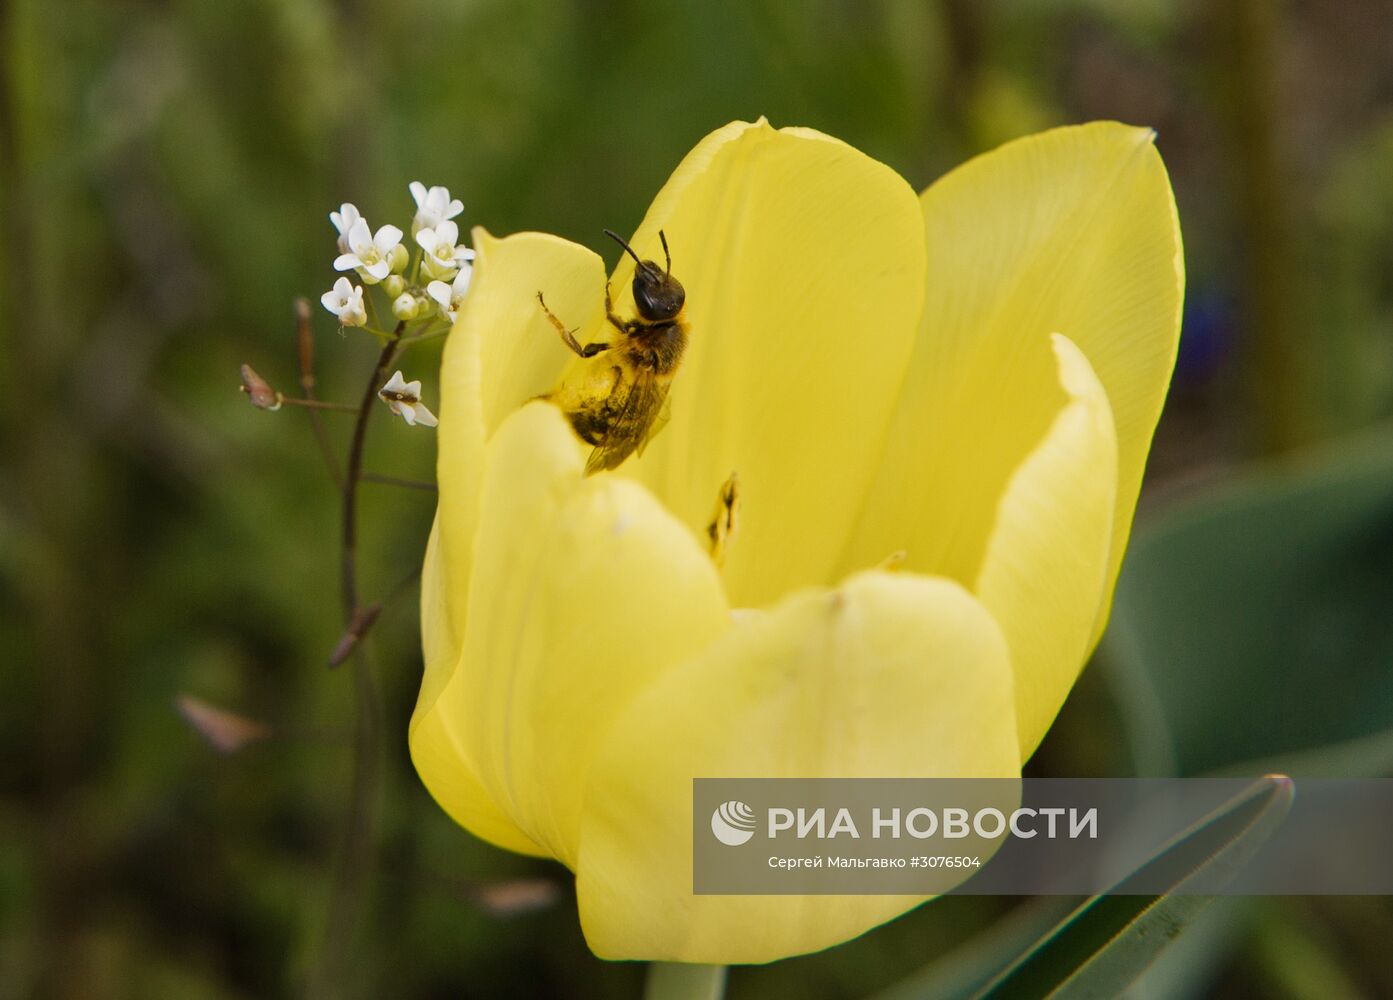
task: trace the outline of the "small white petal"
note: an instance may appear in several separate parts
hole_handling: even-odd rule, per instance
[[[379,228],[372,242],[380,252],[385,254],[390,252],[396,245],[400,243],[404,232],[396,226],[388,224]]]
[[[452,291],[453,297],[457,300],[461,298],[468,290],[472,277],[472,267],[464,266],[456,277],[452,286]]]
[[[460,200],[456,199],[450,201],[444,210],[443,215],[445,219],[451,219],[463,212],[464,206]]]
[[[457,224],[447,220],[439,223],[436,227],[436,231],[441,240],[452,247],[457,243],[459,235],[459,229]]]
[[[353,203],[343,203],[338,212],[331,212],[329,218],[340,234],[346,234],[361,216],[361,214]]]
[[[380,392],[402,392],[406,389],[406,385],[402,370],[397,370],[388,381],[381,389]]]
[[[419,246],[429,254],[433,254],[436,246],[438,245],[440,237],[436,230],[432,228],[424,228],[415,233],[415,239]]]
[[[409,425],[415,426],[416,418],[412,405],[402,404],[396,408],[398,413],[405,421]]]
[[[439,304],[443,310],[448,312],[451,307],[453,287],[440,280],[429,282],[426,288],[427,295]]]
[[[351,253],[345,253],[336,258],[333,265],[335,270],[342,271],[351,270],[360,266],[362,263],[357,254]]]
[[[374,263],[361,266],[361,270],[376,281],[380,281],[385,278],[390,272],[390,264],[387,260],[383,259]]]
[[[427,188],[420,181],[414,181],[409,184],[409,190],[413,197],[418,207],[424,207],[424,203],[428,196]]]
[[[434,427],[438,425],[438,420],[424,404],[419,402],[413,407],[415,419],[421,426]]]
[[[373,246],[371,231],[365,218],[360,217],[355,220],[346,236],[346,241],[354,253],[361,254]]]

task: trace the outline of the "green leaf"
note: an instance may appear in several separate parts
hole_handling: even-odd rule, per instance
[[[1131,718],[1138,771],[1145,774],[1254,773],[1276,770],[1299,775],[1387,773],[1393,763],[1393,572],[1393,429],[1387,428],[1311,452],[1297,461],[1254,470],[1173,509],[1136,532],[1117,591],[1112,619],[1101,653]]]
[[[996,975],[1076,909],[1084,897],[1041,896],[1030,899],[960,946],[931,962],[913,974],[868,1000],[966,1000],[975,995]]]
[[[983,1000],[1008,1000],[1012,998],[1116,996],[1138,977],[1214,897],[1187,894],[1203,875],[1205,886],[1221,884],[1243,867],[1288,813],[1292,799],[1291,779],[1270,776],[1259,780],[1253,787],[1179,836],[1108,893],[1092,897],[977,994]],[[1128,895],[1133,886],[1167,884],[1166,894]]]

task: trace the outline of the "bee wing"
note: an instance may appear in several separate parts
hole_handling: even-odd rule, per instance
[[[667,395],[668,385],[648,369],[638,369],[628,388],[622,408],[610,424],[604,439],[590,454],[586,467],[586,475],[602,470],[616,468],[651,436],[651,429]]]
[[[653,439],[667,424],[671,419],[672,401],[666,385],[660,389],[662,393],[662,405],[657,415],[651,422],[647,431],[640,442],[636,450],[636,454],[641,457],[648,445]]]

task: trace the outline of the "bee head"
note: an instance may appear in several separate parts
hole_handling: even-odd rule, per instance
[[[616,234],[606,229],[606,234],[616,241],[636,262],[632,288],[636,307],[641,317],[649,322],[658,322],[675,318],[683,308],[685,301],[685,291],[681,283],[671,275],[671,261],[665,234],[659,233],[666,259],[666,268],[662,268],[654,261],[640,259],[629,246]]]

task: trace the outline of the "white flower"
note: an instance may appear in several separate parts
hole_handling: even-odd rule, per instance
[[[418,207],[413,222],[413,234],[424,228],[434,228],[444,221],[452,219],[463,211],[462,202],[457,199],[451,199],[448,189],[442,186],[435,186],[428,189],[419,182],[411,182],[409,189]]]
[[[443,281],[431,281],[426,290],[428,295],[439,304],[441,312],[453,322],[468,290],[472,275],[472,266],[463,264],[452,285],[448,285]]]
[[[354,223],[346,235],[348,250],[334,261],[335,269],[342,271],[357,269],[366,282],[375,283],[386,277],[391,271],[390,259],[394,248],[400,244],[403,234],[399,228],[391,225],[381,226],[375,235],[371,234],[367,221],[360,217]]]
[[[346,277],[339,277],[336,282],[333,289],[321,296],[321,302],[326,310],[336,315],[343,326],[360,326],[365,324],[367,320],[364,302],[364,292],[362,286],[353,286]]]
[[[419,229],[414,238],[425,252],[422,264],[428,275],[433,278],[443,280],[453,278],[458,268],[474,259],[474,251],[466,247],[457,245],[459,230],[457,224],[452,221],[443,221],[434,227]]]
[[[348,234],[355,224],[362,217],[356,206],[350,203],[343,203],[338,212],[330,212],[329,217],[331,222],[340,233],[337,242],[340,253],[347,253],[349,249],[348,242]]]
[[[399,369],[392,377],[378,392],[379,397],[388,405],[392,412],[401,416],[408,425],[420,425],[432,427],[437,426],[437,419],[420,400],[421,382],[417,380],[409,383],[405,381],[402,373]]]

